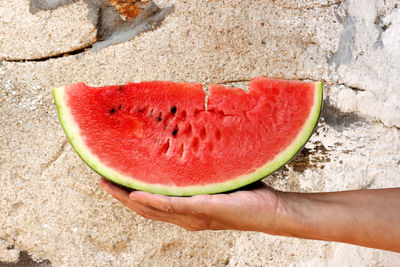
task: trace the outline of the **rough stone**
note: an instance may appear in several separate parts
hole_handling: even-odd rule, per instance
[[[386,28],[382,34],[382,41],[383,45],[388,51],[390,53],[397,58],[399,58],[400,56],[400,8],[399,8],[395,11],[394,11],[385,17],[383,24]]]
[[[281,265],[318,266],[343,266],[368,265],[397,266],[400,261],[399,254],[335,243],[275,237],[259,233],[224,231],[187,232],[175,226],[140,218],[114,200],[97,186],[98,176],[79,159],[66,139],[58,120],[51,94],[52,87],[80,81],[99,86],[147,80],[167,80],[240,85],[257,75],[281,78],[324,80],[325,103],[319,128],[299,155],[284,168],[264,180],[274,188],[287,191],[311,192],[400,186],[400,131],[398,121],[398,79],[400,70],[396,56],[385,40],[385,34],[397,23],[395,18],[391,18],[392,25],[386,25],[387,18],[398,11],[394,1],[312,1],[202,1],[164,0],[155,2],[161,8],[174,5],[174,9],[156,29],[136,36],[133,40],[110,46],[97,51],[88,50],[77,54],[40,61],[22,62],[1,61],[0,66],[0,181],[0,238],[9,244],[38,257],[47,259],[55,266],[141,266],[146,265],[277,266]],[[80,1],[48,11],[38,11],[34,16],[46,14],[57,19],[54,25],[55,34],[62,34],[65,27],[62,14],[73,5],[85,5]],[[4,10],[11,10],[16,2],[0,3],[1,21],[20,20],[15,24],[34,23]],[[78,12],[80,17],[70,27],[80,32],[81,20],[87,20],[86,12]],[[31,56],[29,51],[21,49],[21,58]],[[52,49],[51,41],[42,49]],[[7,27],[7,34],[13,34],[12,29]],[[69,36],[66,42],[74,41]]]
[[[19,258],[20,254],[20,250],[13,245],[9,243],[4,240],[0,240],[0,262],[6,262],[10,263],[13,262],[17,262]]]
[[[92,17],[95,17],[97,32],[97,41],[92,47],[95,51],[110,45],[123,42],[128,41],[140,33],[151,30],[160,25],[162,20],[173,10],[173,6],[159,7],[152,1],[147,1],[143,2],[137,1],[126,2],[120,5],[121,1],[101,0],[84,0],[88,3]],[[43,10],[53,10],[71,3],[73,0],[30,0],[30,11],[34,13]],[[121,7],[127,5],[126,10]],[[134,8],[133,12],[131,8]]]
[[[0,2],[0,59],[15,60],[24,60],[39,59],[59,55],[88,47],[96,41],[97,29],[96,30],[97,18],[97,14],[93,13],[84,1],[78,1],[51,11],[41,11],[34,14],[29,12],[29,0],[13,0]]]
[[[330,67],[330,80],[335,83],[345,84],[350,87],[359,88],[372,92],[379,103],[390,102],[393,114],[390,118],[387,117],[383,118],[383,113],[376,113],[377,120],[385,121],[388,126],[400,127],[397,120],[400,116],[400,101],[397,96],[400,92],[400,80],[396,78],[400,76],[400,71],[399,67],[400,56],[398,46],[399,45],[397,32],[400,30],[399,9],[399,3],[395,1],[354,1],[350,0],[341,5],[345,12],[337,12],[339,19],[344,21],[339,43],[337,51],[335,51],[329,61]]]
[[[341,90],[338,95],[338,104],[339,108],[345,112],[355,112],[357,107],[357,98],[356,100],[357,95],[355,91],[350,89],[351,88],[345,88]]]

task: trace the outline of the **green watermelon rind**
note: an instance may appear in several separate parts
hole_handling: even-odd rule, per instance
[[[265,177],[277,170],[293,158],[302,148],[311,136],[318,122],[322,106],[322,82],[315,82],[315,87],[314,102],[307,120],[300,132],[291,144],[274,158],[252,173],[243,175],[231,180],[225,182],[196,186],[188,186],[182,187],[157,184],[151,184],[145,183],[122,174],[101,162],[96,155],[92,154],[84,142],[80,133],[79,128],[75,122],[66,102],[64,94],[65,87],[61,87],[53,89],[53,95],[58,112],[59,119],[68,139],[76,152],[85,163],[96,172],[108,180],[126,187],[158,194],[174,196],[189,196],[194,195],[219,193],[233,190],[248,185]]]

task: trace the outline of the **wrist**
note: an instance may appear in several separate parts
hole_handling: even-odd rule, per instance
[[[301,237],[302,230],[303,226],[302,226],[305,220],[303,212],[303,207],[299,204],[300,200],[297,193],[285,192],[277,192],[277,198],[278,198],[276,210],[274,230],[271,234],[283,236],[297,237]]]
[[[349,218],[342,213],[349,214],[345,205],[338,200],[339,199],[328,197],[329,193],[294,193],[291,192],[282,194],[282,202],[279,214],[286,222],[286,227],[279,235],[309,239],[332,241],[337,241],[343,239],[340,225],[343,225],[343,217]]]

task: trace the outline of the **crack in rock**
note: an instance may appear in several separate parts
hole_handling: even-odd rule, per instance
[[[58,158],[62,155],[65,150],[66,145],[68,144],[68,140],[66,138],[62,143],[61,147],[60,148],[50,160],[46,163],[44,165],[42,169],[41,174],[43,174]]]
[[[108,0],[85,0],[88,4],[92,14],[88,14],[89,17],[97,27],[97,42],[87,47],[82,48],[75,53],[73,51],[69,53],[75,54],[84,52],[91,48],[92,50],[96,51],[108,46],[131,40],[132,38],[141,33],[152,30],[159,26],[166,16],[172,12],[174,7],[170,6],[163,8],[158,7],[153,1],[149,1],[145,5],[138,7],[137,15],[132,19],[125,19],[117,10]],[[53,10],[59,7],[75,2],[77,0],[30,0],[30,12],[35,13],[44,10]],[[54,56],[42,59],[44,60],[63,55]]]
[[[68,52],[56,55],[52,55],[47,57],[43,57],[35,59],[6,59],[2,61],[6,62],[40,62],[47,61],[47,60],[60,58],[68,56],[77,55],[83,53],[92,48],[92,45],[89,45],[89,46],[82,48],[74,50],[72,50]]]
[[[311,2],[311,5],[297,6],[296,7],[284,5],[280,5],[281,7],[286,9],[301,10],[312,10],[318,8],[328,8],[334,6],[339,5],[346,1],[347,0],[336,0],[336,1],[325,3],[327,4],[312,4]]]

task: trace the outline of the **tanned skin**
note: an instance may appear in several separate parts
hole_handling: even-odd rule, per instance
[[[360,190],[325,193],[297,193],[276,191],[260,182],[247,189],[225,194],[201,195],[190,197],[171,197],[139,191],[129,192],[101,178],[99,182],[101,187],[124,205],[141,216],[150,219],[172,223],[190,231],[211,230],[236,230],[264,232],[268,234],[347,243],[362,246],[400,252],[400,188]]]

